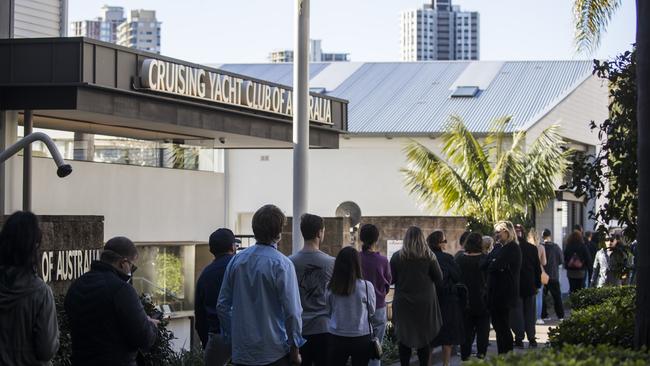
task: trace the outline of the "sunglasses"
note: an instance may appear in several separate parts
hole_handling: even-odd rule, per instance
[[[123,259],[128,262],[130,264],[131,268],[131,272],[132,274],[138,269],[137,265],[136,265],[130,260],[126,258]]]

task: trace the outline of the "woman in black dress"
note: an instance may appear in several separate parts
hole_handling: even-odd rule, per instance
[[[432,343],[432,348],[442,346],[443,366],[448,366],[450,361],[453,345],[461,344],[462,340],[462,327],[463,323],[461,303],[457,285],[461,280],[461,275],[459,267],[454,260],[453,256],[443,251],[446,245],[447,241],[442,231],[435,231],[427,237],[427,243],[429,247],[433,252],[437,259],[443,274],[443,281],[437,289],[437,293],[443,321],[442,326],[439,333]],[[430,357],[429,365],[433,364]]]
[[[486,255],[482,253],[483,249],[483,240],[480,234],[476,233],[472,233],[467,237],[465,248],[465,253],[457,258],[456,261],[461,271],[461,283],[467,287],[468,293],[468,307],[464,313],[464,330],[465,336],[461,346],[461,359],[464,361],[470,357],[474,340],[476,337],[477,353],[477,358],[484,358],[487,351],[490,327],[490,319],[487,304],[487,288],[485,274],[480,268],[480,264],[485,260]]]

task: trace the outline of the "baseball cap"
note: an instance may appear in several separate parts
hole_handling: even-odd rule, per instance
[[[227,251],[232,248],[233,244],[237,243],[241,243],[241,241],[235,237],[234,233],[230,230],[226,228],[219,228],[210,235],[209,240],[209,244],[210,250],[213,254],[222,253]]]

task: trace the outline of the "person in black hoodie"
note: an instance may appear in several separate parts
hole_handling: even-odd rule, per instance
[[[443,366],[448,366],[451,358],[452,349],[454,345],[461,344],[463,337],[461,303],[457,285],[461,279],[460,269],[454,260],[453,256],[443,251],[447,241],[442,231],[435,231],[427,237],[427,243],[437,259],[443,274],[443,280],[441,285],[437,289],[437,293],[443,322],[440,331],[432,343],[432,349],[442,345]],[[429,357],[429,365],[432,365],[432,357]]]
[[[37,274],[38,261],[37,256],[41,240],[41,232],[37,218],[32,212],[18,211],[7,218],[0,233],[0,365],[27,366],[49,366],[59,347],[59,332],[54,298],[51,290]]]
[[[134,288],[128,282],[136,267],[133,263],[138,257],[137,249],[132,241],[124,237],[116,237],[109,240],[104,247],[99,260],[91,262],[91,269],[72,284],[65,298],[64,305],[69,319],[72,345],[72,365],[117,366],[135,366],[137,350],[147,350],[153,345],[157,337],[157,321],[148,317]]]
[[[516,305],[519,294],[519,281],[522,259],[522,255],[512,223],[507,221],[501,221],[495,225],[495,234],[497,238],[494,248],[488,255],[481,267],[488,272],[488,305],[497,340],[497,347],[499,355],[513,350],[513,339],[509,322],[510,313]]]
[[[587,275],[587,269],[592,265],[592,261],[588,249],[585,245],[582,235],[579,231],[573,231],[568,237],[566,241],[566,246],[564,250],[564,264],[566,269],[571,293],[572,293],[585,287],[585,279]]]
[[[541,267],[537,247],[527,241],[524,237],[525,230],[522,225],[516,224],[515,230],[521,251],[522,257],[520,276],[519,298],[517,301],[517,306],[510,315],[511,327],[515,335],[515,347],[523,348],[523,341],[525,335],[528,338],[529,346],[533,348],[537,347],[535,334],[536,310],[535,296],[541,287]]]
[[[477,358],[484,358],[487,351],[490,327],[490,322],[489,313],[487,305],[487,290],[485,274],[480,268],[481,261],[486,257],[483,253],[483,237],[478,233],[471,233],[467,238],[465,245],[465,252],[455,260],[461,271],[461,283],[466,286],[468,293],[468,299],[467,308],[464,313],[464,339],[461,345],[461,360],[466,361],[470,356],[474,339],[476,337],[477,353]]]

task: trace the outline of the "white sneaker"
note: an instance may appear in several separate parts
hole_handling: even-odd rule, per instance
[[[544,320],[540,319],[539,318],[536,322],[537,325],[543,325],[545,324]]]

